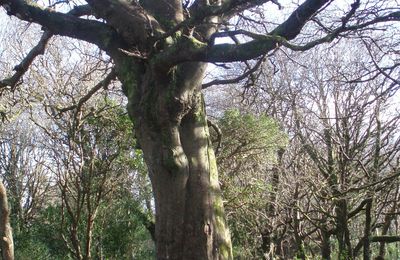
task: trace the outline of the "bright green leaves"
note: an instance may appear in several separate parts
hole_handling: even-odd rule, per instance
[[[281,131],[278,124],[272,119],[264,115],[256,115],[248,113],[242,113],[236,109],[226,111],[218,123],[223,135],[220,152],[218,156],[218,163],[220,178],[228,221],[231,230],[234,252],[235,256],[242,259],[254,259],[254,250],[249,250],[253,245],[257,244],[258,234],[253,232],[260,221],[259,216],[265,215],[265,209],[269,194],[273,193],[274,188],[271,183],[271,172],[267,170],[276,165],[278,160],[278,151],[286,146],[288,141],[287,135]]]
[[[258,161],[262,160],[271,159],[275,156],[275,151],[286,146],[288,141],[286,134],[281,131],[278,124],[273,119],[263,115],[258,116],[250,114],[241,113],[239,110],[235,109],[226,111],[219,124],[223,134],[222,144],[223,148],[220,158],[224,160],[231,158],[236,160],[249,159],[253,159]]]

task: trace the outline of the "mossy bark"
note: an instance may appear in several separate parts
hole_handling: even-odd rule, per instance
[[[155,234],[157,254],[157,259],[233,259],[229,232],[225,221],[223,204],[218,181],[218,175],[215,157],[210,141],[205,108],[200,89],[206,66],[202,63],[188,63],[174,68],[166,72],[158,67],[152,66],[151,62],[141,64],[127,62],[126,57],[123,62],[117,61],[118,75],[123,83],[125,92],[129,99],[128,106],[129,113],[134,122],[137,139],[143,151],[152,184],[156,211],[156,229]]]

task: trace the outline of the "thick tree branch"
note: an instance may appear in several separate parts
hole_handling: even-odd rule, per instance
[[[365,199],[361,202],[359,206],[350,212],[348,214],[348,219],[350,219],[355,216],[362,210],[363,210],[365,205],[370,201],[371,201],[371,198],[366,198],[368,199]]]
[[[16,71],[12,76],[7,78],[0,81],[0,90],[3,88],[9,87],[13,90],[16,86],[35,58],[39,55],[43,55],[47,44],[49,40],[53,35],[50,31],[45,31],[36,46],[32,48],[30,52],[27,55],[19,64],[15,66],[14,70]],[[91,9],[89,5],[84,5],[80,6],[76,6],[67,14],[79,17],[85,15],[91,15]]]
[[[222,62],[228,62],[243,61],[256,58],[267,53],[277,47],[284,46],[296,51],[306,51],[320,44],[328,43],[338,37],[343,33],[363,29],[374,24],[396,21],[400,21],[400,12],[393,12],[387,15],[373,19],[367,22],[355,25],[351,25],[347,26],[348,21],[358,7],[357,0],[352,6],[348,14],[342,18],[342,24],[337,28],[325,36],[310,42],[304,45],[296,45],[289,42],[289,40],[293,39],[298,35],[305,24],[314,14],[324,7],[330,1],[324,1],[308,0],[303,3],[288,19],[269,34],[263,35],[241,30],[229,32],[217,33],[212,36],[208,45],[194,39],[187,40],[182,37],[181,41],[176,44],[179,51],[171,52],[164,52],[160,58],[168,62],[164,64],[168,67],[187,61]],[[240,34],[252,38],[251,41],[241,44],[222,44],[214,45],[213,40],[218,37],[234,36]]]
[[[195,28],[196,34],[202,35],[205,40],[204,36],[202,32],[204,29],[204,21],[213,17],[218,17],[218,23],[225,21],[227,21],[235,15],[245,10],[253,7],[258,6],[271,1],[279,5],[276,0],[215,0],[211,1],[197,0],[186,12],[187,18],[183,21],[177,24],[173,27],[169,29],[166,33],[157,38],[156,40],[161,40],[171,36],[181,29],[186,28]]]
[[[295,38],[299,34],[301,30],[309,19],[311,19],[314,15],[316,13],[325,5],[329,3],[329,0],[307,0],[302,4],[290,15],[288,19],[272,31],[270,35],[277,35],[282,37],[287,40],[291,40]]]
[[[182,41],[178,42],[177,51],[163,53],[160,58],[166,62],[162,64],[171,67],[179,63],[187,61],[225,62],[243,61],[256,58],[267,53],[279,45],[279,41],[288,40],[295,38],[308,20],[322,7],[330,1],[328,0],[307,0],[295,10],[291,16],[286,21],[280,25],[269,35],[261,35],[256,39],[240,45],[232,44],[207,45],[195,40],[188,41],[182,38]],[[202,8],[199,16],[203,17],[222,14],[226,11],[231,9],[231,5],[235,5],[242,2],[248,1],[230,1],[219,7],[210,7]],[[197,20],[194,16],[192,19]]]
[[[153,220],[151,219],[149,215],[144,212],[138,207],[133,207],[133,209],[138,217],[139,219],[148,231],[150,234],[153,241],[156,242],[155,228],[155,224]]]
[[[122,35],[123,39],[131,45],[139,45],[140,49],[144,49],[153,46],[147,46],[149,37],[157,36],[164,32],[157,20],[153,16],[146,12],[144,8],[134,1],[130,4],[128,1],[108,0],[96,1],[98,0],[86,0],[93,9],[97,16],[104,19]]]
[[[371,242],[380,242],[389,243],[400,242],[400,236],[374,236],[376,237],[371,237]]]
[[[278,34],[284,29],[279,29],[282,25],[277,28],[270,35],[262,35],[240,30],[235,32],[227,32],[229,33],[245,35],[254,39],[251,41],[240,45],[226,44],[216,45],[210,48],[206,56],[208,61],[217,62],[224,62],[240,61],[260,56],[271,50],[277,46],[282,45],[296,51],[305,51],[323,43],[328,43],[335,39],[342,33],[362,29],[374,24],[395,21],[400,21],[400,12],[394,12],[385,16],[376,18],[370,21],[358,25],[354,25],[345,27],[341,26],[325,36],[319,39],[310,42],[304,45],[299,45],[291,44],[288,40],[294,38],[293,32],[287,33],[283,31],[282,34]],[[297,29],[296,25],[293,29]]]
[[[7,87],[11,87],[12,90],[14,90],[16,86],[20,81],[22,77],[28,69],[29,67],[37,56],[44,54],[45,49],[47,44],[49,40],[53,35],[50,31],[45,31],[41,37],[39,41],[36,46],[34,46],[24,59],[20,63],[14,67],[15,72],[12,76],[7,78],[0,81],[0,90]],[[77,16],[77,17],[85,15],[91,15],[91,9],[89,5],[83,5],[81,6],[77,6],[67,13],[70,15]]]
[[[29,22],[33,22],[41,25],[50,31],[54,34],[71,37],[92,43],[104,50],[108,50],[111,46],[117,43],[120,44],[120,38],[117,33],[113,28],[106,24],[98,21],[79,18],[74,16],[74,12],[81,13],[83,9],[88,10],[87,7],[83,8],[83,7],[71,11],[72,13],[67,14],[54,11],[48,8],[44,8],[32,2],[28,2],[23,0],[0,0],[0,5],[6,10],[8,15],[12,15],[17,17],[22,20]]]
[[[246,71],[241,75],[235,78],[229,79],[223,79],[225,80],[219,79],[213,80],[202,85],[202,89],[205,89],[209,87],[217,85],[221,85],[232,84],[237,83],[246,78],[250,75],[252,74],[259,69],[259,68],[264,61],[264,57],[260,59],[259,59],[255,65],[251,68]]]
[[[213,17],[218,17],[217,24],[227,21],[237,14],[252,7],[259,6],[270,1],[280,6],[276,0],[215,0],[211,1],[197,0],[186,12],[187,18],[183,21],[170,28],[167,32],[156,39],[157,41],[164,39],[173,35],[178,31],[184,28],[195,28],[196,34],[202,35],[203,40],[207,38],[202,32],[204,29],[204,21]]]
[[[52,36],[53,35],[50,31],[45,31],[41,37],[37,45],[33,48],[31,50],[27,55],[19,64],[14,67],[15,72],[11,77],[4,79],[0,81],[0,90],[7,87],[11,87],[12,90],[14,90],[16,86],[29,67],[37,56],[43,54],[45,50],[47,43]]]
[[[268,2],[272,2],[276,4],[280,7],[280,4],[275,0],[214,0],[210,1],[198,0],[191,6],[189,10],[191,17],[195,17],[197,18],[191,21],[200,21],[208,17],[215,16],[223,16],[223,20],[227,21],[235,15],[239,13],[254,7],[263,5]]]
[[[91,7],[88,5],[79,5],[81,6],[76,6],[70,11],[66,14],[72,15],[78,17],[88,15],[93,15]]]
[[[181,0],[162,0],[164,1],[156,0],[147,0],[145,1],[141,1],[141,5],[143,6],[145,10],[152,14],[154,17],[154,14],[158,14],[158,20],[164,28],[169,28],[178,23],[182,22],[184,17],[183,14],[183,8]]]

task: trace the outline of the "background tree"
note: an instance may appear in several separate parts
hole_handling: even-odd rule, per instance
[[[85,44],[65,39],[56,39],[64,48],[49,47],[45,56],[39,58],[37,66],[33,65],[25,77],[28,81],[10,95],[20,99],[16,106],[11,106],[12,98],[5,104],[5,108],[16,113],[7,115],[1,135],[1,172],[17,195],[10,198],[17,202],[11,210],[11,219],[16,230],[16,259],[66,259],[75,255],[76,258],[103,257],[126,258],[133,257],[150,257],[154,252],[153,243],[149,232],[154,233],[151,200],[149,196],[149,185],[141,152],[135,149],[135,142],[130,129],[131,123],[125,110],[120,106],[121,95],[112,81],[112,72],[106,81],[94,82],[96,77],[101,77],[108,69],[107,60],[103,59],[102,54]],[[123,225],[126,236],[117,236],[112,232],[118,232]],[[63,55],[74,56],[73,62],[61,59]],[[113,246],[106,243],[112,236],[117,246]],[[68,247],[73,237],[77,247]],[[67,210],[63,201],[69,203],[72,210]],[[62,193],[58,187],[67,187],[66,192]],[[75,230],[75,236],[69,236],[70,230]],[[89,102],[83,102],[89,96],[93,99]],[[21,43],[17,42],[12,47],[18,48]],[[75,204],[78,192],[81,199]],[[15,23],[9,30],[14,33]],[[87,95],[85,87],[91,89]],[[90,215],[92,223],[88,221]],[[44,70],[48,73],[39,73]],[[88,214],[88,201],[90,209]]]
[[[259,116],[234,109],[225,111],[223,117],[219,119],[218,123],[222,136],[219,149],[217,144],[217,161],[220,173],[220,180],[224,197],[226,200],[225,204],[227,215],[228,223],[232,231],[232,239],[235,256],[240,259],[259,258],[263,256],[263,252],[259,250],[261,247],[259,239],[262,227],[265,223],[266,208],[271,195],[274,194],[273,182],[270,174],[277,163],[278,159],[276,155],[276,151],[284,148],[287,140],[285,134],[279,130],[278,126],[274,120],[263,115]]]
[[[37,131],[29,120],[23,120],[22,118],[6,125],[1,131],[0,146],[1,155],[0,162],[0,173],[9,192],[9,197],[8,195],[13,230],[15,241],[15,247],[19,249],[26,246],[29,241],[30,230],[45,204],[52,196],[52,183],[53,179],[48,168],[45,165],[47,154],[40,142],[40,137]],[[17,251],[16,257],[20,256]]]
[[[365,240],[380,229],[379,219],[387,215],[378,209],[390,205],[381,200],[396,190],[398,179],[396,159],[399,151],[397,133],[398,115],[395,104],[397,85],[384,75],[378,76],[374,67],[364,65],[374,61],[363,52],[362,41],[358,53],[352,50],[352,56],[346,55],[342,45],[338,44],[330,51],[340,53],[324,59],[316,55],[325,55],[323,48],[317,49],[307,59],[302,55],[291,55],[293,62],[286,62],[286,52],[280,60],[278,55],[274,56],[272,66],[265,69],[258,79],[261,87],[247,93],[253,95],[248,99],[255,100],[246,110],[263,111],[267,107],[266,113],[274,117],[288,133],[290,141],[284,152],[280,177],[281,184],[277,187],[280,195],[278,206],[283,209],[275,218],[289,220],[283,223],[286,229],[282,241],[288,241],[292,248],[297,250],[298,257],[307,257],[303,254],[314,254],[317,245],[324,259],[344,252],[347,246],[356,257],[363,247],[364,259],[369,259],[367,255],[370,249]],[[341,199],[347,200],[347,205],[343,208],[347,215],[340,221],[334,203]],[[361,76],[372,74],[374,80],[360,81]],[[339,234],[341,227],[347,227],[351,235]],[[342,190],[336,195],[330,195],[330,187]],[[320,173],[328,169],[330,164],[333,175]],[[343,241],[330,243],[333,236]],[[329,179],[323,176],[331,176],[335,179],[329,184]],[[393,77],[399,74],[395,71],[390,71]],[[380,241],[377,236],[369,241]],[[374,194],[374,200],[370,200],[370,194]],[[387,184],[389,179],[393,186]],[[242,90],[237,95],[243,95]]]

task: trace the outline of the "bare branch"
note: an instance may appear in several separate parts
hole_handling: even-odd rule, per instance
[[[367,42],[363,39],[364,46],[365,46],[369,55],[370,56],[375,68],[376,68],[379,73],[383,75],[391,81],[392,81],[392,85],[395,85],[400,86],[400,80],[394,78],[382,68],[379,65],[375,59],[372,53],[371,47],[367,44]]]
[[[371,242],[378,242],[391,243],[400,242],[400,236],[373,236],[375,237],[371,237]]]
[[[31,50],[27,55],[19,64],[14,67],[15,72],[12,76],[7,78],[0,81],[0,90],[9,87],[13,90],[19,83],[22,77],[28,69],[29,67],[37,56],[44,54],[45,49],[47,44],[49,40],[53,35],[53,33],[47,30],[46,30],[41,37],[38,43]],[[80,16],[87,15],[91,14],[91,10],[90,6],[86,5],[77,6],[67,13],[74,16]],[[1,90],[0,93],[1,95]]]
[[[342,33],[355,31],[366,28],[374,24],[400,21],[400,12],[393,12],[384,16],[377,17],[364,23],[346,26],[352,14],[354,14],[357,5],[353,3],[352,8],[346,16],[342,18],[342,24],[323,37],[312,41],[304,45],[298,45],[288,42],[297,36],[307,21],[313,17],[325,4],[329,3],[329,1],[324,1],[308,0],[298,7],[289,18],[270,33],[266,35],[254,33],[242,30],[230,32],[217,33],[211,37],[212,40],[207,44],[194,40],[187,41],[183,38],[177,44],[179,48],[174,51],[161,53],[160,58],[166,61],[165,65],[168,67],[187,61],[224,62],[228,62],[243,61],[255,58],[265,54],[281,45],[296,51],[305,51],[324,43],[328,43],[339,37]],[[241,34],[251,38],[251,41],[241,44],[224,44],[212,45],[214,38]]]
[[[256,64],[251,68],[241,75],[235,78],[222,80],[220,79],[214,80],[206,83],[202,85],[202,89],[205,89],[212,86],[219,85],[232,84],[237,83],[249,76],[259,69],[259,68],[265,60],[265,59],[263,56],[262,58],[258,60]]]
[[[363,210],[365,205],[372,200],[370,199],[372,198],[367,198],[365,199],[353,210],[348,213],[348,219],[350,219],[355,216],[362,210]]]
[[[400,12],[394,12],[385,16],[376,18],[370,21],[358,25],[348,26],[342,26],[334,30],[330,33],[323,37],[303,45],[296,45],[289,42],[289,38],[283,37],[287,34],[280,35],[275,33],[276,29],[270,34],[266,35],[258,34],[242,30],[219,33],[213,37],[224,37],[228,35],[235,35],[239,34],[247,36],[254,40],[240,45],[225,44],[217,45],[213,47],[208,55],[208,60],[214,61],[228,61],[228,62],[248,59],[253,58],[253,54],[259,56],[271,50],[276,46],[281,45],[295,51],[305,51],[311,49],[316,46],[325,43],[329,43],[338,37],[342,33],[362,29],[374,24],[387,22],[400,21]],[[227,55],[224,57],[220,57],[220,52]],[[227,57],[231,53],[232,53],[232,57]],[[233,55],[233,53],[239,53],[239,55]],[[342,18],[343,23],[346,22]],[[288,35],[289,37],[293,37],[292,35]],[[245,50],[253,50],[247,52]],[[240,57],[242,53],[244,57]],[[213,53],[213,48],[216,51]],[[348,18],[346,15],[346,21]]]
[[[221,147],[222,136],[222,132],[220,128],[219,128],[217,124],[216,124],[210,120],[207,119],[207,122],[208,126],[213,128],[217,135],[217,146],[215,150],[215,154],[217,155],[218,154]]]
[[[140,5],[134,1],[130,3],[126,1],[102,0],[104,1],[86,0],[93,9],[98,17],[105,19],[109,24],[118,30],[126,42],[133,45],[138,45],[142,48],[148,48],[148,38],[157,36],[163,33],[163,30],[157,20]]]
[[[0,81],[0,90],[7,87],[11,87],[11,91],[12,89],[13,91],[20,81],[20,80],[34,60],[38,55],[44,54],[45,49],[47,44],[49,40],[53,35],[50,31],[45,31],[41,37],[39,41],[35,47],[31,49],[31,50],[27,55],[19,64],[14,67],[15,73],[11,77],[4,79]]]
[[[60,13],[48,8],[44,8],[35,3],[22,0],[0,0],[0,5],[6,10],[8,15],[12,15],[22,20],[29,22],[33,22],[41,25],[54,34],[65,36],[82,40],[92,43],[104,50],[108,50],[113,45],[121,45],[121,40],[117,33],[113,28],[106,24],[98,21],[79,18],[74,15],[86,14],[89,9],[87,6],[73,8],[70,13]]]
[[[113,80],[116,78],[116,73],[114,69],[112,69],[112,71],[101,81],[97,84],[91,89],[90,89],[88,93],[81,98],[80,99],[77,104],[71,105],[71,106],[59,109],[60,114],[70,110],[77,109],[78,112],[84,104],[86,102],[99,90],[102,88],[106,88],[111,82]]]

